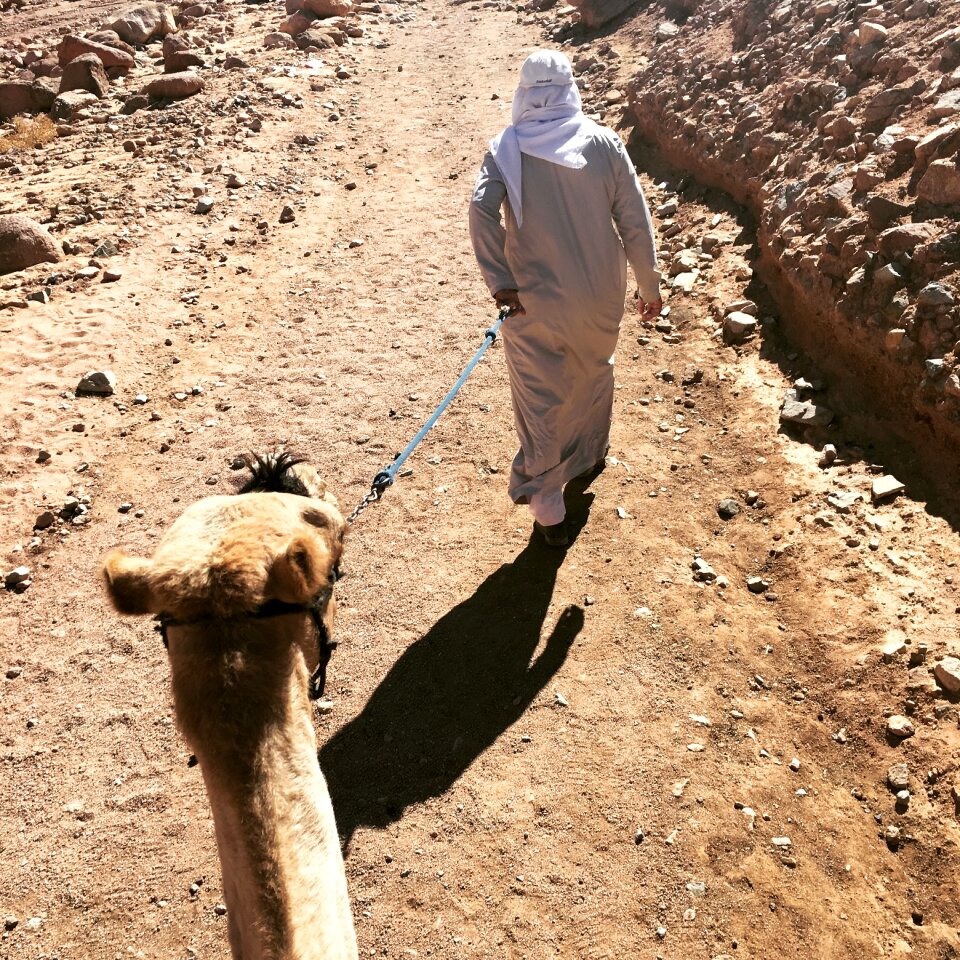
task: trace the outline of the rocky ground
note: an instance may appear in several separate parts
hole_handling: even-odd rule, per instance
[[[496,346],[410,463],[411,471],[353,526],[340,595],[339,649],[331,668],[332,709],[317,716],[322,758],[347,851],[347,869],[362,955],[509,958],[958,957],[958,771],[957,504],[934,488],[917,448],[883,442],[844,383],[800,351],[780,286],[764,286],[765,226],[731,197],[677,167],[680,158],[632,136],[670,276],[667,316],[646,327],[628,313],[618,353],[616,418],[605,472],[568,496],[580,533],[566,555],[531,541],[527,514],[504,496],[514,442],[503,361]],[[200,63],[203,90],[185,100],[137,96],[164,71],[162,39],[134,49],[134,63],[40,148],[0,157],[0,214],[24,214],[43,224],[64,258],[0,278],[3,499],[0,539],[11,587],[0,597],[0,660],[5,724],[0,792],[0,910],[5,957],[227,957],[213,829],[200,778],[173,726],[164,654],[149,624],[118,619],[99,592],[98,562],[111,545],[147,552],[186,502],[232,488],[238,455],[283,444],[308,455],[349,508],[426,417],[479,343],[493,311],[471,258],[464,207],[485,140],[503,125],[522,57],[558,29],[586,77],[589,107],[631,138],[630,79],[658,54],[659,7],[589,33],[568,12],[434,1],[361,7],[335,27],[344,43],[303,52],[269,36],[285,21],[282,5],[227,2],[179,24]],[[93,35],[121,9],[81,2],[25,6],[0,20],[10,76],[23,77],[25,54],[56,59],[57,29]],[[76,393],[86,373],[110,371],[113,394]]]

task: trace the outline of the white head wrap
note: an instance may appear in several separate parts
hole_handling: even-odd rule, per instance
[[[512,124],[490,143],[490,150],[506,185],[509,201],[518,225],[522,225],[521,154],[526,154],[577,170],[586,165],[583,149],[595,125],[583,115],[580,94],[573,77],[571,64],[565,55],[557,51],[539,50],[529,56],[521,68],[520,79],[512,104]]]

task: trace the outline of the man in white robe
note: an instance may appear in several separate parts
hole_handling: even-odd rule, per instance
[[[608,445],[614,394],[613,359],[623,313],[629,260],[637,282],[640,312],[652,319],[662,310],[652,220],[632,163],[618,134],[585,118],[568,58],[555,51],[537,51],[525,61],[513,103],[513,123],[494,139],[485,155],[470,206],[470,233],[481,272],[497,303],[511,310],[502,332],[520,448],[513,463],[508,493],[515,502],[529,504],[536,528],[550,546],[567,546],[563,487],[569,480],[602,467]]]

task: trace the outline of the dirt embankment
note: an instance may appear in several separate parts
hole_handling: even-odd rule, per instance
[[[892,430],[909,441],[931,480],[951,478],[960,464],[960,184],[960,29],[952,22],[950,5],[923,1],[876,4],[787,0],[781,3],[713,1],[636,7],[602,29],[632,40],[640,67],[625,87],[636,142],[655,145],[671,164],[691,172],[701,183],[727,191],[750,210],[758,225],[759,273],[778,302],[780,321],[793,342],[811,354],[878,439]],[[594,23],[617,10],[608,3],[585,4],[581,13]],[[666,244],[667,255],[681,255],[685,242],[681,236]],[[585,80],[599,79],[588,62]]]

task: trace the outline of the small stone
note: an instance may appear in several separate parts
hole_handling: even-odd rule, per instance
[[[34,526],[34,530],[43,530],[48,528],[54,524],[56,517],[52,511],[47,510],[42,512],[35,521]]]
[[[123,502],[118,507],[118,513],[125,514],[129,512],[133,509],[133,504],[129,502]]]
[[[111,371],[93,371],[86,374],[79,382],[75,391],[77,396],[91,395],[96,396],[110,396],[115,392],[116,378]]]
[[[756,594],[760,594],[766,592],[770,586],[770,582],[760,577],[753,576],[746,579],[746,584],[749,591]]]
[[[898,495],[905,489],[905,484],[901,482],[891,475],[885,475],[880,477],[875,478],[872,485],[872,497],[874,504]]]
[[[285,205],[281,212],[279,220],[280,223],[290,223],[295,221],[296,217],[293,207],[289,205]]]
[[[952,656],[946,656],[934,666],[934,676],[944,690],[951,694],[960,693],[960,659]]]
[[[781,850],[789,849],[792,845],[790,838],[785,836],[783,837],[775,837],[771,838],[771,844]]]
[[[758,322],[757,318],[740,311],[733,311],[723,319],[723,333],[725,342],[729,344],[737,344],[742,343],[755,333]]]
[[[29,581],[31,577],[31,571],[29,567],[23,566],[19,566],[6,573],[4,580],[5,588],[12,589],[25,582]]]
[[[887,783],[890,789],[896,793],[905,790],[909,787],[909,769],[906,763],[901,762],[893,765],[887,770]]]
[[[23,672],[23,667],[18,665],[16,666],[12,666],[8,668],[5,675],[7,679],[11,680],[19,678]]]
[[[801,768],[801,763],[799,758],[793,758],[788,765],[790,770],[794,772],[798,772]]]
[[[825,406],[819,406],[810,401],[799,401],[793,396],[788,394],[781,408],[780,417],[782,422],[797,424],[803,426],[827,426],[833,421],[833,412]]]
[[[717,506],[717,512],[720,517],[725,520],[729,520],[740,514],[740,505],[735,499],[724,499],[719,502]]]
[[[895,850],[899,847],[901,838],[901,832],[899,828],[891,824],[884,830],[884,838],[889,848]]]
[[[709,564],[701,558],[695,558],[691,565],[693,573],[694,580],[700,582],[711,582],[717,579],[717,574]]]
[[[821,452],[821,456],[819,462],[819,466],[822,468],[832,465],[836,461],[838,454],[836,446],[833,444],[825,444]]]
[[[915,734],[915,727],[911,720],[905,716],[901,715],[893,715],[888,719],[886,727],[888,734],[895,737],[903,739],[911,737]]]
[[[143,393],[135,395],[133,401],[134,405],[146,405],[149,401],[149,396]]]
[[[222,916],[226,915],[227,911],[227,906],[221,903],[219,903],[214,906],[214,913],[218,916]]]
[[[214,200],[208,197],[203,197],[198,200],[197,205],[194,212],[199,215],[204,215],[209,213],[212,209],[214,205]]]
[[[19,923],[19,918],[12,915],[8,915],[4,920],[4,926],[5,930],[10,931],[16,928]]]

